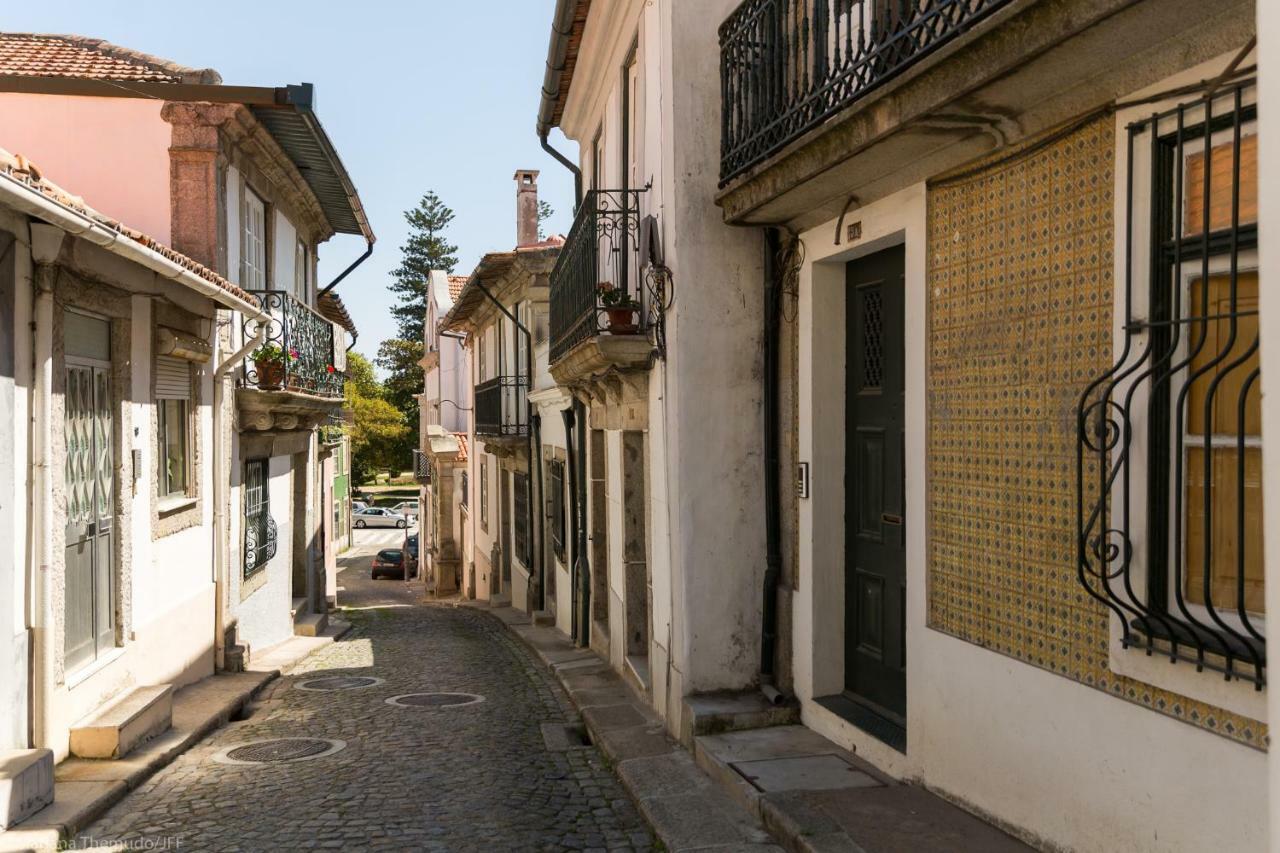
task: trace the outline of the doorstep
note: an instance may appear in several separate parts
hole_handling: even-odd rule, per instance
[[[592,741],[614,765],[614,770],[667,852],[699,850],[708,853],[783,853],[757,819],[699,768],[686,750],[666,735],[664,724],[629,683],[594,652],[577,647],[553,627],[534,624],[528,615],[508,607],[498,608],[475,607],[488,610],[508,627],[555,675],[581,714]],[[462,601],[459,606],[476,606]]]
[[[320,637],[293,637],[255,656],[247,672],[215,674],[178,690],[172,697],[172,725],[167,731],[139,746],[124,758],[110,761],[68,758],[55,767],[54,802],[19,824],[0,833],[0,852],[53,850],[94,821],[127,794],[216,729],[226,724],[268,684],[318,649],[335,641],[350,629],[350,624],[334,619]]]
[[[1024,853],[1033,849],[984,821],[919,786],[897,781],[803,725],[789,725],[695,737],[695,762],[756,816],[791,851],[847,851],[861,853],[906,853],[910,851],[943,850],[959,853]]]

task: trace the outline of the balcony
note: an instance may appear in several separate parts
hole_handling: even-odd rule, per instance
[[[721,25],[721,190],[717,198],[727,222],[738,224],[787,224],[799,230],[826,222],[854,205],[864,205],[1072,120],[1201,61],[1239,50],[1252,32],[1253,3],[1229,0],[1213,5],[1191,0],[784,0],[744,0]]]
[[[270,318],[263,344],[247,359],[237,396],[241,431],[288,431],[305,430],[341,422],[345,373],[345,335],[333,323],[285,291],[251,291],[260,301]],[[247,338],[258,333],[258,320],[245,320],[244,331]]]
[[[550,277],[551,374],[564,385],[612,367],[633,368],[646,365],[655,351],[661,352],[663,335],[662,312],[670,288],[661,268],[649,263],[642,269],[640,250],[642,207],[646,189],[634,190],[594,190],[586,194]]]
[[[524,376],[499,376],[475,386],[474,417],[476,434],[490,439],[507,437],[520,438],[528,435],[527,385]]]

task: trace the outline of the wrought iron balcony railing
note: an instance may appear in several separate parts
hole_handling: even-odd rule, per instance
[[[1010,0],[745,0],[720,26],[722,102],[721,186],[779,151],[784,146],[966,30]]]
[[[592,190],[585,195],[550,277],[551,360],[553,364],[581,342],[600,334],[648,334],[656,337],[655,344],[661,351],[662,315],[668,276],[655,274],[655,267],[640,269],[641,207],[647,188],[630,190]]]
[[[274,290],[250,291],[256,296],[271,319],[263,345],[251,355],[245,371],[244,385],[262,390],[290,390],[337,399],[343,398],[345,373],[340,366],[345,364],[345,348],[340,335],[336,334],[333,323],[286,292]],[[245,320],[244,332],[247,337],[257,333],[257,320]]]
[[[413,461],[414,479],[418,484],[427,485],[431,483],[432,479],[432,465],[430,457],[421,450],[413,450]]]
[[[501,376],[486,381],[476,386],[474,407],[475,431],[477,435],[490,436],[523,436],[528,434],[527,384],[524,376]]]

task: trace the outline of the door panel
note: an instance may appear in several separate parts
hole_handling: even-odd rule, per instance
[[[903,412],[904,398],[903,299],[904,250],[901,245],[850,263],[847,268],[846,475],[846,599],[845,606],[846,694],[898,724],[905,723],[905,521],[903,517]]]
[[[110,371],[104,366],[69,363],[66,368],[65,401],[66,457],[64,467],[64,481],[67,505],[65,534],[65,567],[66,579],[64,655],[68,670],[90,661],[115,644],[115,598],[112,542],[114,523],[113,462],[112,446],[114,421],[111,414]]]

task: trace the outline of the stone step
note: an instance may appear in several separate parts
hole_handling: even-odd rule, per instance
[[[495,609],[505,607],[509,607],[511,603],[511,599],[509,594],[501,593],[491,595],[489,602],[490,609]]]
[[[54,773],[53,752],[48,749],[23,749],[19,750],[0,751],[0,831],[5,830],[24,820],[53,802],[54,796]]]
[[[799,853],[842,850],[882,853],[910,850],[945,850],[960,853],[1029,853],[1031,848],[971,814],[916,785],[897,782],[838,745],[805,727],[794,725],[702,736],[695,739],[695,763],[761,822],[790,852]]]
[[[173,690],[171,685],[156,685],[136,688],[119,700],[87,717],[71,729],[70,737],[70,753],[82,758],[113,759],[125,757],[134,747],[169,729],[171,724]]]
[[[711,734],[793,724],[799,722],[800,717],[798,704],[793,700],[775,705],[758,690],[742,692],[718,692],[691,695],[685,698],[685,730],[682,734],[682,742],[691,743],[693,737]]]
[[[306,613],[295,616],[294,625],[294,632],[295,636],[315,637],[320,636],[328,626],[328,619],[327,614],[319,613]]]
[[[545,610],[537,610],[532,615],[532,623],[536,626],[554,626],[555,622],[555,615],[549,611]]]
[[[306,601],[305,597],[296,597],[291,600],[291,617],[296,618],[300,612],[304,611],[306,606]]]

